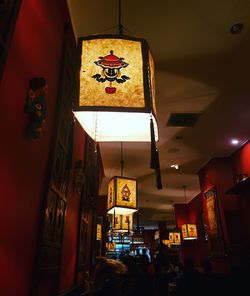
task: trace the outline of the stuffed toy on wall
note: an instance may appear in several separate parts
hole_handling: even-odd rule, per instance
[[[42,125],[44,122],[46,117],[47,109],[46,97],[47,91],[47,83],[44,77],[33,77],[29,82],[29,88],[28,95],[25,108],[25,112],[30,114],[30,120],[28,128],[28,133],[33,139],[37,139],[41,133],[42,129]]]

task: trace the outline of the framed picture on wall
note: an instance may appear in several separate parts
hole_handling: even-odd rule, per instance
[[[218,204],[218,200],[216,188],[217,187],[213,186],[208,189],[208,190],[204,192],[205,198],[206,212],[208,231],[208,236],[210,241],[211,247],[211,256],[213,257],[217,257],[224,256],[225,254],[224,243],[221,225],[221,219]]]

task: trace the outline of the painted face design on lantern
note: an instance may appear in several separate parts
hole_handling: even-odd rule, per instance
[[[124,58],[120,58],[116,56],[113,54],[113,50],[110,50],[110,54],[105,56],[106,57],[99,57],[99,60],[95,61],[94,63],[102,68],[102,75],[100,74],[96,74],[91,77],[95,79],[99,82],[103,83],[107,81],[110,83],[110,86],[105,88],[105,92],[109,94],[112,94],[116,92],[116,88],[111,86],[113,82],[122,83],[126,82],[126,80],[130,79],[129,77],[125,75],[121,75],[121,70],[122,68],[126,68],[129,64],[124,61]]]
[[[131,193],[129,187],[128,188],[127,183],[122,189],[121,191],[122,195],[122,200],[125,201],[130,201],[130,197]]]

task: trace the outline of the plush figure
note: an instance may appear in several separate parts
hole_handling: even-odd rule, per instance
[[[28,95],[26,103],[25,112],[30,114],[30,122],[28,128],[28,133],[33,139],[37,139],[41,133],[42,129],[42,124],[44,123],[46,115],[47,109],[46,97],[47,91],[47,85],[46,80],[42,77],[35,77],[30,80],[29,84],[29,88]]]

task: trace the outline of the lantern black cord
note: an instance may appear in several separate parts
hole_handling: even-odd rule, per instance
[[[184,191],[185,205],[187,203],[186,198],[186,186],[184,184],[182,187]]]
[[[156,185],[158,189],[162,189],[161,174],[160,168],[159,155],[156,144],[155,137],[153,122],[152,115],[150,118],[150,125],[151,143],[151,154],[150,167],[151,169],[155,169],[156,177]]]
[[[121,0],[119,0],[119,24],[118,25],[119,35],[123,35],[123,27],[121,21]]]

